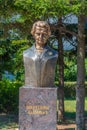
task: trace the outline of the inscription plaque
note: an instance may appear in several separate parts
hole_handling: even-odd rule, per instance
[[[31,115],[36,114],[42,114],[40,115],[48,114],[49,110],[49,106],[26,106],[27,113]]]

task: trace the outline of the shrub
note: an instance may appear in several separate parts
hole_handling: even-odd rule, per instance
[[[22,83],[17,81],[12,81],[4,79],[3,81],[0,81],[0,112],[7,112],[5,113],[10,112],[18,112],[18,105],[19,97],[18,99],[19,91],[19,87],[22,86]]]
[[[65,82],[64,85],[64,90],[65,98],[75,98],[76,94],[75,88],[76,86],[76,82]]]

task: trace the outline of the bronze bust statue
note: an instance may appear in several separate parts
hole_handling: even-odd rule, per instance
[[[43,21],[37,21],[39,22],[35,22],[32,28],[31,33],[33,36],[35,40],[35,44],[30,48],[24,51],[23,54],[24,61],[25,73],[25,85],[28,87],[54,87],[55,70],[55,68],[57,60],[58,55],[56,51],[49,47],[46,42],[50,35],[51,34],[50,27],[47,22]]]

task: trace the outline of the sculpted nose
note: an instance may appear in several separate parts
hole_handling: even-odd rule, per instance
[[[41,40],[43,37],[42,33],[40,36]]]

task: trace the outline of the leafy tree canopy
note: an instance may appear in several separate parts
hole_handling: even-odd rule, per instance
[[[37,19],[44,19],[50,17],[60,17],[72,12],[73,13],[78,15],[82,14],[86,15],[87,13],[87,0],[81,0],[83,1],[79,0],[54,0],[56,1],[50,0],[25,0],[27,1],[23,0],[15,0],[14,4],[17,9],[23,14],[24,17],[25,15],[25,19],[27,18],[32,21],[32,18],[36,20]]]
[[[31,22],[36,20],[39,19],[45,19],[51,17],[60,17],[72,12],[73,13],[78,15],[82,14],[86,15],[87,13],[87,0],[54,0],[56,1],[52,0],[25,0],[27,1],[23,0],[0,0],[0,14],[6,17],[10,15],[19,13],[21,14],[23,19],[28,20]]]

